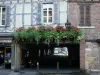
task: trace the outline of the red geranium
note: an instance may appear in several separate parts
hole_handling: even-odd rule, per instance
[[[29,31],[37,29],[34,27],[29,27],[28,30]]]
[[[21,27],[17,29],[16,32],[20,32],[25,28]]]

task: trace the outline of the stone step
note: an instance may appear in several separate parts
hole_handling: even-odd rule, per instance
[[[82,73],[38,73],[35,75],[88,75],[90,74]]]
[[[31,72],[27,73],[29,72],[25,73],[18,74],[20,75],[88,75],[90,74],[82,73],[38,73],[32,72],[34,73]]]

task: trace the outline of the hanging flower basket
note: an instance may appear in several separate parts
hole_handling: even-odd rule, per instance
[[[20,42],[25,41],[23,42],[28,41],[26,42],[40,43],[41,41],[48,44],[53,43],[59,44],[62,40],[63,42],[66,41],[64,42],[69,41],[72,43],[79,43],[79,42],[82,38],[83,37],[83,33],[82,30],[81,30],[78,28],[73,26],[69,26],[65,28],[66,27],[58,26],[55,28],[51,27],[39,26],[38,28],[32,27],[26,29],[22,27],[17,29],[15,33],[14,31],[14,39],[17,41],[22,41]]]

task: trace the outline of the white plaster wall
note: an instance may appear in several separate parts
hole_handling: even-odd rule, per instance
[[[24,24],[27,25],[31,25],[31,15],[25,15],[24,18]]]
[[[16,18],[16,25],[15,25],[18,29],[18,27],[22,27],[22,15],[17,15]]]
[[[24,4],[17,4],[16,7],[16,14],[21,13],[22,13],[23,5]]]
[[[31,4],[29,2],[28,4],[24,4],[24,13],[31,13]]]

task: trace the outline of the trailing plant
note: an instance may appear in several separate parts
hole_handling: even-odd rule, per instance
[[[69,26],[65,28],[66,27],[58,26],[55,28],[51,27],[39,26],[38,28],[32,27],[26,29],[22,27],[17,29],[15,33],[14,31],[14,37],[16,41],[24,41],[35,42],[39,43],[41,40],[47,43],[47,44],[54,43],[58,44],[59,46],[59,44],[62,40],[66,41],[70,41],[72,43],[79,43],[79,42],[82,38],[83,37],[83,33],[81,29],[80,31],[80,29],[73,26]]]

